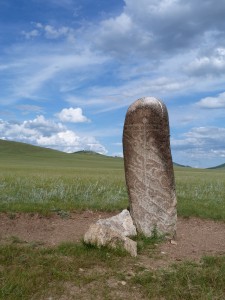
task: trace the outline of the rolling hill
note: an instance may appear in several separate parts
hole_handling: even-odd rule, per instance
[[[0,140],[0,165],[28,167],[44,167],[55,168],[53,167],[61,168],[96,168],[123,169],[123,160],[120,158],[111,157],[88,151],[81,151],[73,153],[67,153],[47,148],[41,147],[19,142]]]
[[[215,169],[213,170],[218,169],[225,169],[225,163],[220,165],[213,167],[207,169]]]
[[[69,168],[74,167],[83,168],[110,168],[123,169],[123,159],[119,157],[113,157],[104,155],[91,151],[87,151],[83,150],[72,153],[67,153],[51,149],[19,142],[3,140],[0,139],[0,164],[7,165],[5,164],[12,165],[30,166],[45,167],[53,167],[55,166],[60,167],[60,166]],[[190,168],[189,166],[185,166],[180,164],[174,163],[175,169],[186,168]],[[215,168],[220,168],[225,167],[225,165],[222,165]]]
[[[174,167],[178,167],[187,168],[192,168],[189,166],[180,164],[173,162]]]

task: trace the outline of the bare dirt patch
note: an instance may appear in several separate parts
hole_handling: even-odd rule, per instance
[[[18,213],[14,214],[10,213],[0,213],[0,242],[4,242],[12,236],[17,237],[21,240],[29,243],[32,242],[40,242],[48,246],[54,246],[59,244],[63,242],[77,242],[81,240],[84,234],[88,229],[90,224],[96,221],[101,218],[106,218],[114,214],[98,212],[86,211],[85,212],[71,213],[67,216],[61,216],[60,214],[54,213],[46,217],[39,214],[25,213]]]
[[[198,259],[204,255],[219,255],[225,253],[225,222],[217,222],[210,220],[206,220],[195,218],[184,219],[179,217],[177,227],[177,233],[176,244],[171,244],[171,242],[167,242],[161,246],[161,251],[166,253],[173,260],[182,260],[187,258],[194,260]]]
[[[0,213],[0,243],[5,243],[16,236],[19,240],[29,243],[40,243],[46,246],[55,246],[63,242],[76,242],[80,241],[90,225],[92,223],[101,218],[107,218],[117,213],[111,213],[86,211],[84,212],[70,213],[68,217],[63,217],[56,213],[50,215],[46,217],[38,214],[24,213],[11,214],[5,213]],[[186,260],[193,260],[198,261],[203,255],[216,255],[225,254],[225,223],[208,220],[204,220],[196,218],[178,218],[177,229],[177,239],[173,244],[169,241],[157,246],[158,263],[154,264],[152,259],[148,260],[151,268],[167,265],[169,263]],[[145,258],[140,256],[140,261],[141,259],[147,268],[147,263]]]

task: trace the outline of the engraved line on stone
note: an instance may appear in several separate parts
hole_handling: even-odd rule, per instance
[[[152,189],[151,191],[153,195],[158,194],[158,196],[157,198],[152,196],[148,194],[147,193],[147,197],[144,193],[143,197],[145,197],[149,199],[151,199],[152,202],[157,206],[163,210],[167,211],[166,207],[165,209],[159,204],[164,204],[165,206],[166,202],[165,203],[164,199],[169,196],[167,195],[170,193],[163,193],[161,192],[157,189]],[[135,182],[134,185],[134,189],[131,189],[131,190],[137,197],[138,193],[142,194],[140,189],[137,188],[137,184]],[[155,200],[160,202],[159,203],[155,202],[154,199],[157,199]]]
[[[144,173],[146,177],[142,178],[144,177],[139,178],[139,174],[143,174],[143,170],[140,166],[139,168],[140,162],[139,164],[137,157],[136,160],[133,161],[129,168],[130,171],[133,172],[133,176],[137,178],[140,182],[145,183],[147,183],[146,180],[153,180],[157,182],[158,182],[158,186],[160,186],[164,187],[164,190],[158,189],[157,190],[161,193],[159,194],[167,195],[170,190],[170,188],[166,186],[161,182],[162,176],[156,177],[156,175],[154,175],[154,171],[158,169],[156,168],[152,168],[148,170],[145,167],[146,172]],[[157,170],[163,172],[164,170],[162,169]],[[153,160],[154,163],[158,162],[155,160]],[[164,191],[164,193],[161,192]]]
[[[151,203],[153,204],[158,208],[164,213],[166,214],[167,213],[167,209],[161,206],[160,205],[160,204],[153,200],[155,199],[151,198]],[[147,205],[143,205],[143,202],[139,204],[140,206],[144,208],[144,209],[148,211],[147,207],[149,206],[147,204],[149,203],[144,203]],[[137,197],[138,195],[135,190],[133,190],[133,194],[136,194]],[[162,198],[164,197],[160,197],[160,200],[164,199]],[[148,196],[147,197],[148,199]]]
[[[141,207],[148,212],[148,214],[151,214],[153,216],[157,219],[161,219],[161,221],[166,221],[164,220],[168,218],[167,215],[167,211],[166,211],[162,209],[162,215],[159,215],[155,212],[151,211],[151,213],[149,213],[149,212],[148,206],[147,208],[144,204],[143,206],[143,203],[140,203],[140,207]],[[152,202],[157,208],[161,208],[159,206],[154,203],[156,202]]]

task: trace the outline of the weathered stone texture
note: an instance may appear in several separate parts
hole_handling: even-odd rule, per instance
[[[92,224],[84,236],[84,242],[89,243],[95,245],[99,247],[103,246],[107,246],[113,248],[117,248],[119,247],[123,248],[133,256],[137,256],[137,243],[126,236],[133,236],[137,234],[136,229],[133,223],[132,219],[128,210],[124,210],[119,214],[107,219],[102,219],[98,220],[95,224]]]
[[[129,212],[126,208],[122,212],[112,217],[105,219],[101,219],[97,221],[97,224],[104,225],[111,228],[116,231],[117,231],[125,236],[135,236],[137,235],[136,228],[133,223],[133,221]]]
[[[124,126],[123,137],[123,145],[125,169],[125,174],[129,197],[131,215],[138,232],[142,233],[150,237],[155,226],[160,233],[173,237],[176,231],[176,220],[177,216],[176,209],[176,199],[174,177],[173,166],[170,147],[170,137],[167,107],[158,99],[151,97],[146,97],[137,100],[130,106],[127,112]]]

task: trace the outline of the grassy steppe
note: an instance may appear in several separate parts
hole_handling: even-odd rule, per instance
[[[0,244],[0,299],[12,300],[49,299],[163,299],[225,299],[225,256],[215,257],[203,257],[201,263],[185,262],[162,269],[150,270],[139,263],[139,257],[133,258],[120,251],[113,251],[106,248],[100,249],[81,244],[63,244],[57,247],[49,248],[33,243],[29,244],[14,237],[9,244]],[[90,153],[67,154],[60,152],[28,145],[0,140],[0,210],[9,212],[18,211],[38,211],[42,213],[48,213],[54,210],[68,211],[80,209],[105,210],[119,210],[127,206],[128,202],[123,169],[123,160],[119,158],[112,158]],[[200,170],[188,168],[175,167],[176,186],[178,201],[178,215],[183,216],[197,216],[225,221],[225,173],[223,168],[216,170]],[[155,244],[161,241],[150,240],[140,241],[141,247],[139,254],[147,259],[153,258],[155,254]]]
[[[124,178],[122,170],[123,163],[121,158],[116,158],[108,157],[94,153],[84,152],[73,154],[68,154],[61,152],[19,143],[1,141],[0,144],[0,211],[37,211],[45,213],[55,209],[68,210],[83,209],[106,210],[113,210],[120,209],[127,205],[127,195],[124,183]]]
[[[144,299],[187,300],[224,300],[225,290],[225,257],[204,257],[200,263],[185,262],[171,266],[165,269],[151,270],[139,264],[139,260],[130,257],[123,252],[110,250],[105,248],[99,249],[80,244],[63,244],[54,248],[39,248],[32,245],[21,246],[14,243],[7,246],[0,246],[0,299],[9,300],[21,299],[26,300],[63,300],[80,299],[87,300],[91,299],[108,300]],[[140,254],[150,258],[154,255],[154,247],[153,245]]]
[[[82,152],[74,154],[68,154],[61,152],[25,144],[5,141],[0,141],[0,211],[38,211],[43,213],[47,213],[53,210],[63,210],[68,211],[80,209],[105,210],[109,211],[120,210],[128,206],[128,200],[124,177],[123,160],[119,158],[108,157],[94,153]],[[221,168],[212,170],[205,170],[179,167],[175,166],[175,172],[177,196],[178,200],[178,214],[181,216],[196,216],[221,220],[225,220],[225,169]]]

